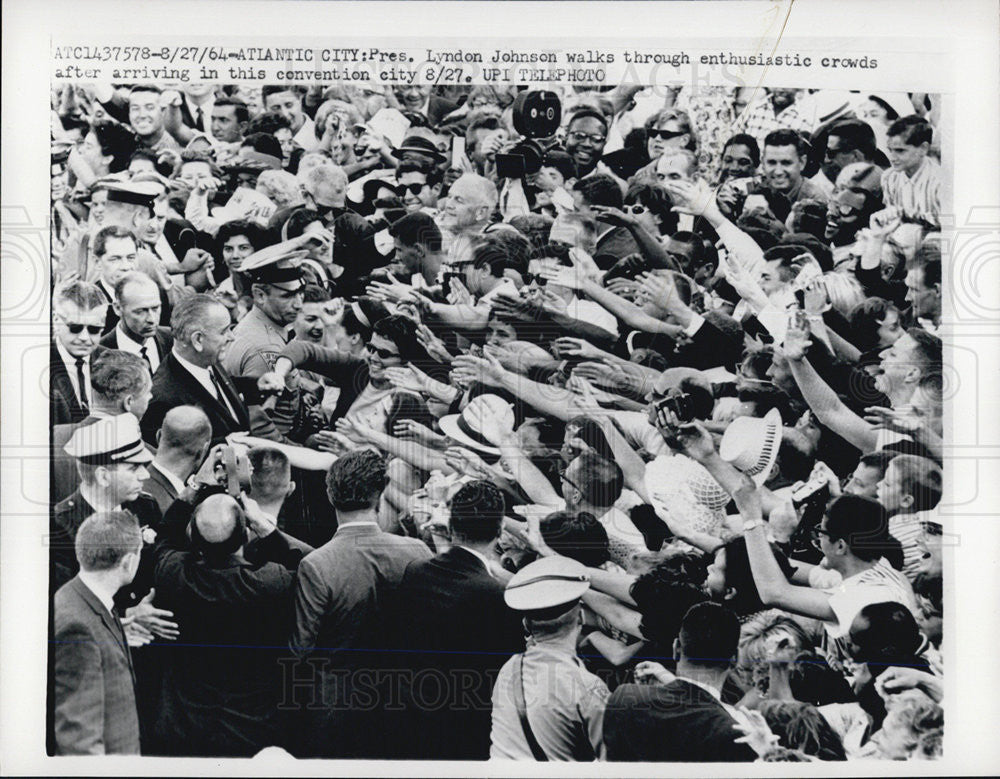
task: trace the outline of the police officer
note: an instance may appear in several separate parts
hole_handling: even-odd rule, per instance
[[[526,651],[511,658],[502,668],[494,687],[490,758],[548,761],[593,761],[602,755],[602,723],[606,701],[610,694],[604,682],[586,669],[575,653],[582,624],[581,596],[590,588],[585,567],[569,558],[554,556],[540,559],[526,566],[508,582],[505,592],[507,606],[522,613],[528,637]]]

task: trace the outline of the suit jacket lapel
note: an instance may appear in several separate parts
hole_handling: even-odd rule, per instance
[[[77,576],[71,581],[77,593],[100,618],[104,625],[114,638],[116,643],[124,653],[134,682],[135,681],[131,655],[123,630],[118,622],[90,589]]]
[[[71,411],[75,414],[83,414],[84,410],[80,402],[79,397],[70,377],[67,369],[54,343],[53,342],[50,353],[50,383],[54,388],[58,388],[67,398],[71,406]]]
[[[237,425],[241,424],[240,420],[234,417],[225,404],[215,397],[182,365],[171,355],[167,358],[171,363],[171,368],[181,383],[185,385],[189,391],[194,393],[200,397],[202,401],[212,407],[216,412]]]
[[[231,379],[228,375],[218,364],[213,367],[219,383],[238,416],[237,421],[242,425],[249,429],[250,420],[244,403]]]

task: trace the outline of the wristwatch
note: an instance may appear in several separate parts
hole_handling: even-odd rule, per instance
[[[743,531],[748,532],[757,528],[765,526],[766,522],[760,518],[759,518],[743,522]]]

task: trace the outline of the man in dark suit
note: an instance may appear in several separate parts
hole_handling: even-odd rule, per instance
[[[121,276],[112,289],[112,308],[117,318],[117,323],[101,340],[101,345],[113,349],[118,349],[138,355],[148,364],[151,374],[155,374],[160,364],[172,348],[173,340],[169,328],[159,326],[162,304],[159,287],[146,274],[134,271]]]
[[[81,281],[75,281],[57,288],[53,296],[53,340],[50,356],[50,425],[80,422],[88,415],[91,395],[90,379],[91,359],[99,348],[99,338],[104,329],[107,302],[103,294],[96,285]]]
[[[50,682],[54,713],[54,742],[49,749],[60,755],[105,754],[138,754],[140,747],[132,659],[122,624],[114,612],[114,593],[132,581],[138,567],[143,542],[139,526],[134,516],[124,510],[93,515],[80,526],[76,536],[75,549],[81,571],[56,592],[54,602],[53,676]]]
[[[721,702],[721,690],[736,656],[740,632],[739,622],[732,612],[717,604],[703,603],[691,607],[683,619],[678,637],[674,643],[674,654],[677,659],[676,678],[668,683],[648,685],[627,684],[619,686],[608,701],[603,726],[607,760],[612,761],[687,762],[751,762],[757,759],[757,752],[745,743],[735,743],[743,735],[730,708]]]
[[[211,442],[211,425],[203,410],[194,406],[179,406],[169,410],[164,417],[162,425],[157,434],[157,449],[153,460],[148,466],[149,477],[143,484],[143,489],[155,500],[164,516],[172,503],[182,494],[187,479],[198,470],[207,455]]]
[[[331,540],[304,559],[299,568],[291,649],[298,658],[317,667],[320,683],[317,689],[305,691],[314,701],[320,691],[318,706],[309,707],[301,699],[305,737],[296,749],[303,755],[337,758],[380,757],[379,742],[385,737],[375,711],[357,706],[353,698],[355,683],[374,668],[384,642],[380,629],[378,606],[387,588],[398,584],[408,563],[431,558],[430,550],[419,540],[383,533],[378,523],[379,500],[386,484],[386,466],[382,457],[371,450],[348,453],[333,463],[327,476],[327,493],[337,515],[337,531]],[[295,676],[307,676],[300,671]]]
[[[132,232],[126,228],[118,225],[110,224],[101,228],[94,237],[92,249],[97,277],[95,284],[103,295],[107,306],[105,322],[105,333],[112,331],[119,320],[119,314],[116,308],[112,305],[115,298],[115,287],[122,278],[135,270],[138,259],[138,244]],[[157,287],[157,299],[159,302],[159,291]],[[154,283],[150,277],[150,283]]]
[[[179,405],[195,405],[204,411],[211,424],[213,442],[221,442],[231,432],[242,431],[273,440],[281,440],[272,423],[258,406],[250,407],[220,363],[220,354],[233,339],[229,311],[215,298],[206,294],[195,294],[180,302],[174,309],[171,321],[174,342],[171,353],[163,360],[153,379],[153,398],[141,422],[144,440],[155,445],[156,435],[168,410]]]
[[[228,494],[212,494],[193,507],[189,489],[166,516],[163,529],[153,551],[157,604],[179,614],[180,641],[162,651],[163,674],[159,692],[155,731],[157,750],[166,754],[188,756],[252,756],[265,746],[283,743],[284,719],[281,704],[282,647],[287,636],[297,565],[313,549],[279,531],[274,517],[267,516],[251,498],[242,498],[240,504]]]
[[[393,752],[392,757],[419,759],[489,759],[492,685],[500,668],[515,653],[525,648],[520,616],[504,602],[504,582],[499,579],[494,547],[500,532],[505,500],[497,486],[483,480],[464,484],[450,501],[451,548],[429,560],[410,563],[388,609],[389,624],[396,628],[389,646],[399,651],[388,655],[392,667],[383,676],[397,676],[401,706],[399,727],[382,728],[393,734],[399,754]]]
[[[54,425],[52,429],[52,448],[50,477],[50,501],[55,504],[73,493],[81,483],[75,460],[63,449],[76,430],[104,418],[130,412],[138,420],[144,413],[151,397],[152,380],[147,366],[140,358],[119,350],[104,349],[92,360],[91,387],[92,392],[90,414],[78,423]]]

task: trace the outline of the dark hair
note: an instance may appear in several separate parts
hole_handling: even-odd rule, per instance
[[[109,172],[114,173],[126,170],[132,154],[136,151],[138,142],[135,132],[128,126],[112,120],[98,120],[89,126],[89,131],[93,134],[101,149],[103,156],[111,155],[112,159],[109,164]]]
[[[480,479],[464,484],[449,501],[450,517],[450,525],[453,535],[472,542],[486,542],[499,537],[505,507],[503,493],[492,483]]]
[[[879,344],[878,330],[885,320],[888,313],[897,310],[893,303],[879,297],[872,297],[864,300],[851,310],[849,320],[852,343],[862,352],[866,352],[876,348]]]
[[[793,130],[785,128],[780,128],[767,134],[764,140],[764,147],[794,146],[799,156],[807,156],[810,150],[810,146],[807,140],[799,133]]]
[[[126,168],[135,160],[149,160],[154,166],[159,172],[159,155],[154,151],[145,147],[141,147],[134,150],[129,156]]]
[[[224,96],[214,100],[214,107],[225,106],[231,106],[235,107],[235,115],[238,123],[249,122],[249,109],[245,102],[228,96]]]
[[[684,378],[677,385],[678,389],[690,395],[690,400],[695,419],[707,420],[712,417],[715,401],[713,393],[701,384],[691,378]]]
[[[654,568],[638,577],[629,590],[629,594],[636,603],[641,616],[640,629],[644,638],[659,643],[663,649],[669,649],[677,636],[684,616],[690,607],[708,600],[700,585],[704,580],[704,568],[699,556],[692,554],[685,557],[674,556],[657,564]]]
[[[841,147],[838,151],[847,152],[857,150],[862,152],[866,161],[870,161],[875,153],[876,141],[873,129],[868,123],[857,119],[843,119],[835,122],[828,130],[827,137],[836,136],[840,139]]]
[[[280,450],[272,447],[262,446],[251,448],[248,453],[248,458],[252,466],[251,477],[251,495],[254,499],[261,500],[272,498],[285,497],[284,491],[287,487],[290,479],[290,463],[286,454]]]
[[[919,327],[910,327],[905,331],[915,342],[912,352],[915,361],[919,363],[923,375],[938,375],[942,373],[942,342],[940,338]]]
[[[724,543],[720,548],[725,550],[726,555],[725,574],[725,585],[727,590],[732,589],[735,595],[725,601],[725,606],[738,615],[745,617],[764,610],[768,607],[761,600],[751,569],[745,542],[740,535]],[[796,571],[788,562],[786,557],[779,549],[772,547],[773,554],[783,575],[788,579]],[[714,562],[715,552],[704,555],[703,562],[706,566]]]
[[[291,125],[289,120],[281,114],[266,111],[250,120],[246,129],[246,135],[264,133],[272,135],[279,129],[291,129]]]
[[[592,505],[599,507],[611,507],[621,496],[624,485],[624,476],[622,470],[614,460],[606,459],[592,452],[584,452],[575,458],[570,465],[580,476],[573,481],[583,493],[584,499]]]
[[[895,568],[901,569],[903,556],[900,542],[891,536],[888,529],[888,515],[885,508],[877,501],[860,496],[847,494],[837,498],[827,509],[827,529],[830,540],[841,539],[846,542],[852,555],[864,561],[876,561],[881,557],[886,557]]]
[[[878,451],[865,454],[857,461],[861,465],[878,470],[883,477],[890,461],[898,455],[894,452],[888,452],[884,450],[878,450]]]
[[[433,428],[435,418],[430,412],[426,403],[420,395],[406,391],[398,391],[393,394],[391,404],[385,421],[385,432],[391,436],[396,422],[403,420],[412,420],[428,428]]]
[[[589,106],[583,105],[571,110],[569,120],[566,126],[568,131],[571,126],[579,120],[586,118],[593,118],[599,121],[604,126],[606,133],[609,128],[609,123],[607,117],[601,112]]]
[[[523,234],[514,230],[504,229],[498,229],[484,236],[485,242],[494,246],[505,252],[507,257],[507,267],[522,274],[527,271],[528,263],[533,248],[530,240]]]
[[[540,531],[545,542],[551,549],[559,554],[575,560],[586,566],[597,568],[605,564],[610,558],[608,535],[606,529],[590,512],[580,512],[560,511],[547,515],[540,524]]]
[[[599,173],[593,173],[576,181],[573,186],[574,191],[578,191],[588,205],[606,206],[621,209],[624,203],[623,195],[619,184],[610,175]]]
[[[431,252],[440,252],[442,248],[442,234],[434,220],[430,215],[422,211],[417,211],[407,214],[394,222],[388,227],[390,235],[400,240],[402,244],[410,247],[420,244],[426,247]]]
[[[134,244],[138,245],[136,238],[131,231],[123,227],[116,225],[106,225],[100,229],[94,237],[92,245],[92,250],[95,257],[99,258],[103,257],[107,250],[107,243],[109,239],[130,239]]]
[[[644,206],[654,215],[660,218],[660,234],[670,234],[675,232],[678,222],[678,214],[672,210],[673,203],[665,188],[659,185],[645,181],[636,181],[630,185],[624,197],[623,204],[632,205],[638,203]]]
[[[241,147],[250,147],[257,152],[275,157],[279,160],[283,158],[283,154],[280,142],[271,134],[258,132],[246,135],[241,142]]]
[[[331,300],[331,296],[329,292],[321,286],[314,284],[307,284],[303,290],[303,303],[319,303]]]
[[[921,269],[923,278],[924,286],[929,287],[941,283],[941,249],[940,244],[934,241],[927,241],[925,235],[925,240],[917,250],[913,259],[910,263],[909,269]]]
[[[486,269],[495,278],[502,278],[505,270],[510,266],[510,255],[503,246],[497,242],[484,240],[474,247],[471,260],[473,267]]]
[[[561,149],[556,148],[548,151],[544,154],[542,162],[542,167],[550,167],[556,169],[563,177],[565,181],[574,178],[578,175],[576,163],[570,155]]]
[[[414,172],[421,173],[426,176],[426,181],[429,186],[433,186],[441,182],[443,174],[440,168],[429,161],[409,158],[401,162],[395,171],[397,182],[403,174]]]
[[[323,222],[322,217],[318,211],[307,207],[300,207],[292,211],[285,221],[282,232],[286,240],[301,236],[309,225],[316,222]]]
[[[301,99],[303,95],[297,86],[288,84],[281,84],[277,85],[264,85],[261,89],[261,102],[266,105],[266,99],[271,95],[285,92],[289,92],[296,95]]]
[[[127,554],[136,553],[142,542],[142,536],[137,518],[128,510],[95,513],[85,519],[78,529],[75,540],[75,555],[81,569],[85,571],[102,571],[114,569]]]
[[[880,668],[874,669],[876,676],[885,667],[898,664],[910,665],[921,644],[921,639],[919,627],[912,613],[905,605],[894,602],[883,602],[865,605],[854,619],[862,618],[866,624],[859,630],[850,629],[851,644],[856,648],[854,660],[858,662],[872,663]]]
[[[582,415],[574,417],[567,421],[565,428],[577,430],[576,435],[595,451],[599,457],[609,460],[615,460],[613,452],[603,430],[596,420],[588,416]]]
[[[255,223],[247,220],[236,220],[224,223],[220,226],[215,238],[220,253],[223,245],[231,238],[241,235],[245,236],[255,251],[262,249],[267,243],[267,232]]]
[[[93,394],[100,397],[109,404],[120,404],[125,397],[139,394],[143,389],[147,389],[151,382],[149,368],[145,361],[137,355],[120,350],[108,350],[100,353],[99,357],[93,361],[91,371],[91,382]]]
[[[745,146],[748,150],[755,168],[759,166],[760,162],[760,149],[757,140],[751,135],[744,133],[739,133],[730,137],[725,143],[722,149],[723,155],[730,146],[739,145]]]
[[[527,213],[511,217],[507,223],[527,238],[533,252],[547,245],[554,219],[547,215],[539,213]]]
[[[399,350],[400,358],[405,362],[410,362],[425,365],[431,360],[417,338],[416,331],[416,326],[412,320],[402,315],[394,314],[380,319],[373,324],[373,333],[392,341]]]
[[[763,701],[759,710],[773,733],[778,736],[780,746],[791,749],[801,750],[804,754],[816,756],[821,760],[847,760],[841,738],[821,713],[812,705],[797,701]]]
[[[737,617],[731,610],[714,603],[705,602],[692,606],[683,617],[678,636],[684,658],[693,665],[715,668],[729,667],[737,654],[740,634],[740,626]]]
[[[842,674],[830,666],[825,657],[814,651],[800,652],[796,657],[789,672],[789,685],[794,698],[799,701],[817,706],[822,706],[832,703],[854,703],[855,698],[850,686]]]
[[[933,135],[933,129],[930,123],[922,117],[915,115],[909,115],[894,121],[889,127],[886,134],[888,138],[901,136],[904,143],[911,146],[919,146],[925,143],[931,144]]]
[[[381,455],[371,450],[352,451],[340,457],[330,466],[326,478],[327,495],[334,508],[339,511],[356,511],[368,508],[376,504],[387,483],[386,464]]]
[[[381,302],[369,297],[360,297],[353,304],[349,304],[345,307],[341,322],[342,327],[348,335],[360,335],[364,341],[368,341],[371,335],[373,325],[390,314]],[[360,320],[354,310],[355,303],[360,310],[367,322]]]

